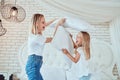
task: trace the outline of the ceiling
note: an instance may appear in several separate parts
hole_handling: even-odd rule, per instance
[[[57,12],[58,13],[62,15],[63,15],[64,12],[64,16],[69,15],[73,16],[78,17],[87,21],[91,23],[108,23],[112,20],[118,16],[120,16],[120,0],[42,0],[43,2],[49,6],[50,9],[51,7],[51,10],[56,10]]]

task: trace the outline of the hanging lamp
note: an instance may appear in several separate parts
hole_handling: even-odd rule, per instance
[[[2,0],[4,2],[1,2],[2,7],[1,10],[1,14],[4,19],[10,22],[21,22],[25,19],[26,15],[26,13],[24,9],[20,6],[16,5],[16,0],[15,0],[15,4],[5,4],[5,2],[6,1]]]

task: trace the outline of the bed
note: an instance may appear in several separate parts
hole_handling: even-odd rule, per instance
[[[92,59],[91,63],[89,67],[93,72],[92,79],[90,80],[112,80],[113,76],[112,75],[112,71],[114,63],[114,57],[111,46],[107,43],[103,41],[100,41],[96,39],[94,39],[94,45],[91,45],[92,49]],[[46,43],[45,50],[43,50],[48,52],[44,52],[43,58],[44,56],[43,63],[41,70],[42,75],[44,79],[45,80],[71,80],[68,78],[72,76],[68,74],[66,74],[66,72],[69,68],[65,62],[62,61],[64,61],[62,56],[64,56],[63,54],[58,51],[58,52],[57,51],[54,47],[52,47],[51,43],[48,43],[47,45]],[[21,68],[21,72],[20,76],[21,80],[27,80],[27,77],[25,71],[25,66],[27,59],[27,43],[26,41],[20,49],[19,55],[18,55]],[[74,65],[74,63],[71,64]],[[55,53],[59,53],[57,54]]]
[[[72,77],[74,77],[74,74],[70,74],[66,73],[71,69],[74,70],[73,67],[75,64],[70,61],[70,59],[69,59],[64,55],[60,49],[63,47],[68,49],[71,53],[73,53],[73,49],[72,42],[70,39],[69,33],[62,27],[61,26],[57,32],[56,31],[56,36],[54,37],[52,42],[46,44],[43,53],[43,63],[42,67],[40,71],[41,72],[44,79],[45,80],[76,80]],[[96,39],[91,39],[91,46],[90,44],[91,52],[91,59],[88,68],[92,71],[91,80],[112,80],[113,78],[112,71],[114,63],[114,55],[110,44],[104,41],[103,41]],[[19,55],[18,55],[21,68],[21,72],[20,76],[21,80],[27,80],[27,77],[25,71],[25,66],[27,59],[27,42],[25,42],[21,47],[19,51]],[[61,41],[57,38],[64,39],[64,42],[59,42]],[[89,28],[84,28],[84,30],[87,30]],[[77,24],[76,22],[75,24]],[[82,26],[84,26],[83,24]],[[67,25],[68,27],[68,24]]]

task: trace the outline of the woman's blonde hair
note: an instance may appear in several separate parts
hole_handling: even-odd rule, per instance
[[[41,20],[42,16],[43,17],[45,16],[42,14],[34,14],[32,20],[32,33],[34,34],[38,34],[38,28],[37,30],[38,26],[36,26],[36,23]]]
[[[86,59],[90,59],[90,37],[89,33],[83,31],[79,32],[82,34],[82,46],[84,50],[86,58]]]

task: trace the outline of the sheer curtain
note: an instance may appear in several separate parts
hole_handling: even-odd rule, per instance
[[[115,60],[117,64],[119,67],[118,66],[119,72],[120,74],[120,61],[119,63],[120,59],[120,16],[118,17],[111,22],[110,25],[110,26],[111,40],[113,49],[114,51],[115,56]]]
[[[56,13],[64,16],[65,14],[67,15],[71,15],[75,17],[80,17],[78,18],[83,19],[88,22],[96,24],[107,23],[105,22],[110,23],[108,22],[112,21],[112,19],[118,16],[119,16],[120,12],[120,0],[51,0],[53,1],[49,0],[43,0],[42,2],[48,5],[45,7],[50,6],[47,8],[51,10],[55,10],[58,12]]]

